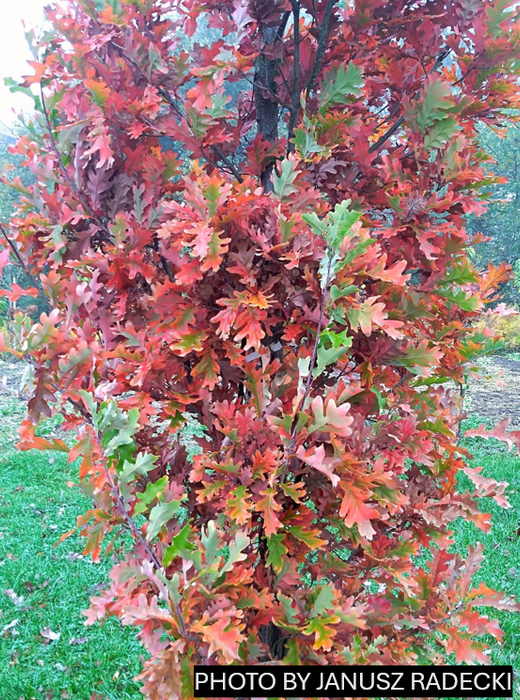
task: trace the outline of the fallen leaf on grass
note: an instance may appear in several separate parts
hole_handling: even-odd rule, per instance
[[[14,629],[19,622],[19,621],[20,620],[16,619],[9,623],[3,627],[0,636],[6,635],[9,631],[11,635],[19,634],[18,633],[18,631]]]
[[[18,596],[14,590],[12,589],[8,589],[3,592],[8,596],[15,606],[19,607],[19,606],[23,605],[24,600],[24,596]]]
[[[80,637],[78,638],[74,637],[69,640],[69,645],[82,645],[88,642],[88,637],[84,636],[86,637]]]
[[[80,560],[84,558],[83,555],[73,552],[69,552],[66,556],[71,562],[74,561]]]
[[[49,642],[59,640],[61,636],[61,633],[52,631],[50,627],[46,627],[40,631],[41,636]]]

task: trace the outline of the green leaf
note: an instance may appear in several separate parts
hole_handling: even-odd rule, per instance
[[[279,176],[275,173],[273,177],[273,184],[274,192],[281,201],[298,192],[298,188],[293,184],[298,174],[295,168],[295,161],[291,158],[286,158],[281,163],[281,175]]]
[[[442,285],[463,284],[472,283],[478,281],[478,275],[475,269],[471,267],[468,261],[464,260],[458,265],[452,267],[447,273],[442,281]]]
[[[456,292],[444,291],[442,292],[442,296],[448,300],[456,304],[460,308],[465,311],[475,311],[479,309],[480,305],[480,299],[476,296],[468,296],[462,289],[458,289]]]
[[[229,547],[229,555],[225,565],[220,572],[222,574],[232,570],[233,567],[237,562],[245,560],[248,556],[244,553],[244,549],[251,543],[249,538],[242,530],[236,534],[234,541],[230,542]]]
[[[328,247],[326,253],[321,260],[318,272],[321,282],[321,289],[325,290],[330,281],[335,277],[342,265],[342,261],[337,251],[332,251]]]
[[[330,290],[331,300],[335,301],[340,298],[344,297],[359,291],[358,287],[354,285],[349,285],[343,288],[340,288],[333,284]]]
[[[320,333],[320,345],[325,345],[329,343],[336,349],[350,347],[352,340],[347,334],[347,330],[344,330],[338,333],[326,329]]]
[[[350,62],[346,67],[343,63],[338,67],[328,71],[321,85],[319,100],[320,102],[320,112],[323,113],[328,106],[346,102],[345,98],[349,95],[360,95],[363,84],[363,79],[362,72],[354,63]]]
[[[446,118],[446,111],[450,109],[453,105],[453,100],[450,89],[447,83],[437,78],[433,78],[428,81],[425,87],[418,102],[416,118],[417,124],[422,133],[432,126],[438,121]]]
[[[399,366],[404,366],[408,368],[411,373],[427,377],[431,375],[434,367],[438,365],[443,354],[441,350],[437,347],[429,347],[429,342],[425,340],[420,342],[415,346],[411,344],[407,347],[404,356],[393,360],[392,364]]]
[[[310,618],[314,618],[320,616],[328,610],[332,610],[335,606],[334,599],[335,590],[333,584],[329,583],[322,586],[308,598],[312,604],[312,608],[310,614]]]
[[[282,605],[288,622],[291,625],[297,624],[299,619],[299,615],[297,610],[292,605],[292,599],[280,592],[278,592],[277,597],[279,601]]]
[[[168,502],[160,501],[152,508],[150,514],[147,535],[147,540],[149,541],[155,537],[160,531],[163,526],[172,519],[173,516],[178,512],[181,502],[176,500]]]
[[[452,117],[446,117],[433,125],[426,136],[424,142],[425,148],[429,150],[441,148],[444,144],[447,141],[457,133],[459,129],[456,119]]]
[[[291,141],[295,144],[298,154],[303,158],[307,158],[315,153],[319,153],[324,150],[316,141],[313,135],[302,127],[295,128],[294,137]]]
[[[29,97],[35,102],[35,96],[32,91],[29,87],[24,87],[12,78],[8,77],[4,79],[4,85],[9,88],[10,92],[15,93],[19,92]]]
[[[310,213],[303,213],[302,218],[311,228],[315,234],[320,236],[328,241],[327,233],[328,223],[328,218],[321,219],[317,216],[315,212]]]
[[[136,504],[134,511],[136,514],[144,512],[149,504],[150,504],[164,491],[168,484],[168,476],[163,476],[157,482],[147,484],[145,491],[137,494],[137,497],[140,502]]]
[[[313,377],[316,378],[322,373],[327,366],[334,363],[343,355],[348,351],[352,344],[352,338],[348,337],[346,344],[340,347],[327,349],[324,347],[318,347],[317,360],[316,365],[313,371]]]
[[[120,446],[132,443],[133,438],[139,427],[138,421],[139,419],[139,409],[135,408],[130,410],[127,415],[127,424],[116,432],[104,447],[108,456],[112,455]],[[103,438],[107,438],[107,433],[105,433]]]
[[[302,542],[308,546],[310,550],[315,550],[325,545],[326,544],[325,540],[320,539],[316,533],[319,531],[308,531],[306,527],[294,525],[290,527],[290,534],[298,540]]]
[[[93,396],[88,392],[80,388],[79,393],[83,398],[90,412],[94,426],[97,432],[99,430],[98,425],[98,413],[96,404]]]
[[[208,566],[212,564],[215,560],[220,540],[214,521],[209,521],[207,527],[207,531],[202,530],[201,541],[206,553],[206,561]]]
[[[83,120],[61,128],[57,132],[57,143],[61,148],[65,148],[77,142],[79,135],[88,123],[88,120]]]
[[[507,20],[511,21],[515,17],[514,10],[517,6],[517,3],[513,0],[498,0],[486,7],[487,26],[489,34],[497,37],[506,33],[499,27],[503,22]]]
[[[271,566],[278,573],[280,572],[283,566],[283,559],[288,552],[287,547],[283,544],[285,537],[285,533],[274,533],[267,540],[267,547],[268,551],[267,564]]]
[[[188,541],[191,534],[191,528],[189,524],[186,524],[179,533],[172,538],[172,544],[167,547],[164,553],[162,562],[163,567],[167,568],[177,556],[181,555],[183,551],[191,552],[195,549],[195,545]]]
[[[153,469],[157,460],[157,456],[151,454],[139,453],[136,458],[135,463],[125,460],[123,466],[122,470],[119,476],[121,485],[129,482],[138,474],[144,475]]]
[[[302,214],[302,218],[312,229],[315,234],[323,237],[333,250],[337,250],[345,238],[350,232],[352,226],[359,220],[361,213],[348,208],[352,201],[347,199],[336,205],[334,210],[330,211],[324,219],[320,219],[314,212]]]

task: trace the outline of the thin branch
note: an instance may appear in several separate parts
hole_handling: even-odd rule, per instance
[[[169,263],[167,259],[162,255],[160,255],[160,260],[162,265],[165,272],[168,277],[169,281],[173,283],[175,280],[175,278],[173,274]]]
[[[320,305],[319,315],[315,341],[305,388],[304,395],[300,403],[300,407],[303,407],[308,396],[312,385],[312,373],[316,364],[319,342],[319,338],[323,322],[328,292],[328,288],[331,277],[331,269],[333,257],[332,251],[328,249],[327,252],[329,257],[328,262],[324,288]]]
[[[243,183],[243,177],[236,167],[222,151],[219,146],[211,145],[209,147],[215,154],[229,169],[239,183]],[[161,86],[158,88],[158,92],[166,101],[179,119],[183,118],[182,112],[170,94],[168,90]],[[200,150],[203,151],[202,145]]]
[[[231,171],[239,183],[243,183],[244,181],[242,176],[238,170],[234,165],[218,146],[212,145],[211,147],[214,152],[217,156]]]
[[[104,451],[101,442],[100,434],[96,432],[95,435],[101,458],[105,475],[113,495],[116,500],[119,509],[133,534],[143,547],[156,569],[161,570],[162,566],[140,531],[127,511],[118,489],[112,478]],[[181,634],[184,638],[186,635],[186,628],[181,609],[177,601],[173,600],[175,609],[179,622]]]
[[[331,277],[331,269],[333,256],[331,250],[326,249],[329,256],[325,281],[322,297],[320,305],[318,322],[316,331],[316,335],[303,396],[295,413],[294,423],[291,434],[291,439],[287,453],[287,456],[282,470],[281,479],[282,483],[285,481],[289,460],[293,452],[296,443],[297,435],[296,431],[298,415],[304,406],[311,390],[313,378],[312,374],[316,363],[318,351],[320,336],[324,317],[329,285]]]
[[[400,127],[404,121],[404,116],[400,116],[397,120],[373,145],[369,148],[368,153],[372,153],[380,148]]]
[[[253,80],[247,76],[248,75],[238,68],[235,70],[251,85],[253,89],[257,87],[268,92],[272,99],[276,102],[282,107],[290,111],[291,106],[282,100],[273,90],[263,83],[262,83],[257,80]],[[284,82],[288,92],[291,96],[292,91],[281,71],[278,62],[274,65],[281,76]]]
[[[289,10],[286,10],[283,15],[280,24],[276,30],[276,37],[281,41],[283,41],[283,35],[285,31],[285,29],[291,13]]]
[[[72,403],[86,420],[94,429],[95,437],[103,466],[104,473],[122,516],[124,517],[132,533],[142,546],[156,569],[161,570],[162,566],[154,553],[144,538],[141,532],[129,514],[121,497],[118,489],[111,475],[102,444],[102,435],[95,430],[92,418],[84,408],[77,402],[69,398],[68,400]],[[178,619],[182,636],[186,636],[186,628],[181,609],[178,603],[173,600]],[[59,387],[55,386],[60,391]]]
[[[400,116],[397,120],[369,149],[367,153],[372,153],[380,148],[400,127],[404,121],[404,116]],[[439,55],[430,72],[430,75],[434,73],[442,64],[445,59],[450,53],[450,48]],[[399,105],[394,108],[394,112],[398,110]],[[415,96],[417,98],[417,92]]]
[[[333,8],[337,0],[327,0],[322,23],[319,30],[317,52],[312,70],[306,85],[307,93],[314,89],[317,78],[320,72],[326,48],[328,36],[329,26]]]
[[[293,83],[291,99],[290,115],[288,127],[288,142],[287,149],[288,153],[294,151],[294,144],[291,142],[297,122],[300,102],[300,75],[299,54],[300,34],[299,30],[300,16],[300,9],[299,0],[292,0],[293,16],[294,60],[293,58]]]
[[[69,174],[63,163],[60,153],[53,135],[53,130],[46,105],[42,83],[40,85],[40,92],[43,111],[52,148],[58,161],[59,167],[69,186],[89,217],[94,220],[97,224],[108,236],[111,240],[112,237],[107,227],[88,205]]]
[[[39,295],[45,303],[48,311],[51,311],[51,307],[41,284],[41,281],[32,274],[20,254],[17,248],[13,242],[9,237],[3,225],[0,223],[0,233],[7,243],[27,277],[31,280],[34,285],[38,290]]]
[[[143,547],[149,558],[157,570],[161,570],[162,566],[154,553],[144,538],[141,532],[126,509],[125,505],[121,497],[118,489],[111,476],[105,453],[102,444],[102,434],[97,432],[95,428],[93,418],[81,404],[70,397],[67,397],[67,402],[74,406],[87,423],[93,428],[95,436],[96,443],[98,447],[103,466],[104,473],[112,493],[116,501],[117,505],[131,532]],[[182,636],[188,638],[193,637],[187,634],[182,612],[178,603],[174,600],[174,607],[179,620],[179,624]],[[38,367],[32,357],[24,354],[24,359],[34,366]],[[51,385],[61,394],[65,392],[55,383],[51,381]]]
[[[239,183],[243,183],[243,177],[235,166],[223,152],[219,146],[210,145],[210,147],[218,158],[227,166]],[[179,119],[183,119],[183,114],[167,89],[163,85],[156,88],[159,95],[164,98]],[[147,77],[138,64],[129,57],[119,45],[112,41],[110,43],[125,61],[135,68],[138,73],[140,78],[150,84]],[[151,125],[149,121],[147,122]]]
[[[292,91],[290,86],[279,64],[277,62],[276,67],[276,68],[283,82],[288,94],[291,95]]]
[[[410,379],[412,379],[414,375],[408,372],[404,375],[403,375],[395,385],[391,387],[390,392],[391,393],[395,393],[395,391],[399,388],[406,382]]]

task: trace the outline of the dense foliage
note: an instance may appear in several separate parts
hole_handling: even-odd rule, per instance
[[[477,496],[490,496],[506,508],[505,487],[467,466],[465,449],[457,445],[463,384],[476,359],[493,347],[492,335],[471,325],[509,273],[503,265],[479,275],[467,257],[474,240],[466,231],[465,215],[483,212],[480,189],[491,181],[477,139],[477,124],[498,125],[516,108],[520,29],[512,2],[461,0],[256,1],[75,0],[46,11],[51,23],[23,89],[37,89],[38,117],[15,147],[38,180],[25,190],[0,260],[24,264],[34,283],[28,294],[48,300],[38,324],[17,316],[18,352],[34,366],[34,386],[20,448],[61,449],[80,461],[80,485],[95,504],[78,522],[93,558],[112,550],[124,528],[134,536],[134,546],[114,568],[109,590],[91,600],[88,623],[112,614],[141,629],[139,636],[151,655],[141,676],[144,694],[155,700],[192,696],[190,667],[196,662],[382,663],[456,661],[486,663],[484,634],[502,637],[497,622],[482,613],[482,606],[516,609],[515,602],[471,579],[483,557],[480,548],[472,548],[466,561],[451,552],[450,523],[461,517],[488,531],[490,517],[478,510]],[[39,421],[58,409],[66,415],[65,427],[78,434],[73,446],[37,435]],[[199,453],[189,459],[182,434],[187,421],[204,426]],[[475,492],[459,492],[456,477],[462,470],[471,478]],[[172,149],[177,142],[192,156],[189,169]],[[190,38],[201,26],[209,39],[203,46]]]

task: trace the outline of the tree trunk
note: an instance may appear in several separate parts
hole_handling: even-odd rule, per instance
[[[272,57],[273,49],[278,37],[278,27],[265,27],[262,33],[265,52],[261,51],[256,59],[254,83],[254,92],[257,126],[257,133],[270,142],[274,142],[278,137],[278,128],[279,110],[276,98],[277,92],[276,76],[278,59]],[[269,192],[273,190],[272,177],[273,164],[269,164],[261,175],[261,182],[265,192]]]

